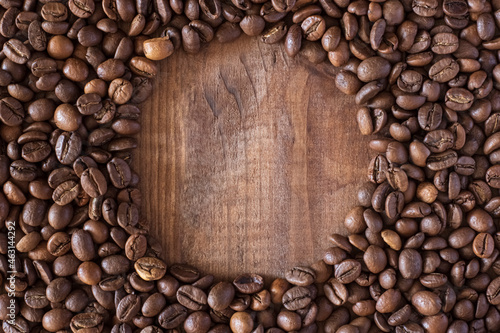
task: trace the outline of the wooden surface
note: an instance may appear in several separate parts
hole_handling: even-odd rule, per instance
[[[357,187],[364,181],[370,153],[366,146],[368,140],[359,134],[355,121],[354,102],[335,89],[333,67],[328,64],[317,66],[300,57],[294,59],[287,57],[281,45],[264,45],[255,38],[243,37],[229,45],[213,43],[200,54],[192,56],[179,52],[161,63],[161,76],[157,81],[154,95],[144,106],[139,150],[136,154],[135,165],[142,179],[143,214],[150,222],[152,231],[163,242],[166,262],[188,262],[219,278],[230,278],[247,271],[259,273],[268,276],[283,276],[285,270],[296,264],[309,264],[321,257],[323,249],[328,248],[327,235],[332,232],[341,232],[344,215],[355,203]]]

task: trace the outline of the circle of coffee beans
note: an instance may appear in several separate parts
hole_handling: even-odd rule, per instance
[[[100,0],[0,0],[0,186],[0,282],[4,287],[0,295],[1,332],[148,333],[261,333],[476,332],[500,332],[500,0]],[[368,181],[358,192],[358,205],[347,214],[344,223],[348,236],[334,234],[329,237],[332,246],[325,251],[324,257],[308,266],[294,267],[272,282],[252,272],[239,275],[232,282],[218,281],[187,264],[166,264],[161,258],[161,246],[147,231],[140,213],[139,175],[130,168],[133,150],[138,146],[134,135],[140,131],[140,104],[151,95],[158,62],[181,50],[195,54],[213,39],[226,44],[243,34],[260,37],[265,44],[282,43],[291,58],[301,53],[313,63],[327,61],[340,69],[334,81],[339,90],[353,97],[358,107],[356,118],[362,135],[375,135],[368,145],[375,153],[368,166]],[[17,233],[14,241],[9,234],[14,225]],[[14,242],[17,253],[8,252]]]

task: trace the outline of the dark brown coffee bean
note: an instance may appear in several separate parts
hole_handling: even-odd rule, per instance
[[[299,286],[306,286],[311,285],[314,281],[316,277],[315,273],[311,268],[307,267],[303,267],[297,266],[288,271],[287,272],[285,276],[286,276],[287,281],[291,283],[292,284]]]
[[[70,327],[73,332],[85,332],[90,330],[94,331],[99,331],[103,329],[104,321],[104,316],[99,313],[81,313],[74,316],[71,320]]]
[[[189,309],[197,311],[202,310],[207,303],[207,295],[200,289],[196,287],[188,285],[185,285],[180,287],[177,291],[177,299],[179,303]]]
[[[261,290],[264,286],[264,281],[262,277],[258,275],[254,274],[242,274],[234,279],[233,284],[239,292],[246,294],[252,294],[257,292]]]
[[[342,262],[336,266],[334,271],[335,273],[335,277],[338,281],[342,283],[347,284],[353,281],[358,278],[361,273],[361,265],[357,260],[347,259]]]
[[[42,320],[42,324],[44,329],[50,332],[54,332],[65,329],[65,328],[69,327],[71,319],[74,315],[68,310],[60,308],[55,308],[45,313]]]
[[[0,100],[0,119],[5,125],[10,126],[19,126],[22,122],[25,116],[24,109],[19,101],[11,97],[7,97]]]
[[[230,283],[224,282],[220,282],[213,287],[210,291],[208,295],[207,302],[210,307],[215,310],[218,311],[224,310],[226,308],[230,305],[234,297],[235,293],[234,287]]]
[[[5,12],[2,17],[0,21],[0,31],[1,35],[7,38],[11,38],[14,37],[14,36],[17,31],[15,23],[17,20],[15,19],[19,16],[20,12],[19,9],[14,7],[9,7]]]
[[[334,278],[333,278],[328,280],[328,282],[324,285],[323,290],[324,288],[325,295],[330,302],[334,305],[339,306],[347,302],[349,294],[347,287]]]
[[[46,296],[46,292],[45,288],[37,287],[29,289],[25,292],[24,299],[26,303],[26,304],[32,308],[37,309],[42,309],[49,305],[50,303]]]
[[[42,51],[46,50],[48,43],[46,32],[43,30],[42,25],[38,20],[34,20],[29,24],[28,31],[28,39],[30,44],[33,48],[34,50],[38,51]]]
[[[370,245],[367,249],[364,254],[363,259],[369,271],[375,274],[377,274],[384,270],[387,264],[387,257],[384,251],[379,247],[375,245]]]
[[[107,165],[107,169],[112,183],[115,187],[121,189],[126,187],[130,184],[131,176],[131,171],[129,166],[124,160],[117,158],[113,158]]]
[[[421,276],[422,270],[422,258],[418,251],[411,249],[404,249],[401,253],[399,257],[399,269],[403,277],[409,279],[415,279]]]
[[[391,67],[388,61],[381,57],[371,57],[361,62],[357,70],[357,74],[359,79],[364,82],[368,82],[384,78],[388,76],[390,71]]]
[[[312,299],[311,291],[305,287],[297,286],[291,288],[285,292],[282,299],[282,303],[285,308],[291,311],[293,311],[304,308],[311,303]]]
[[[187,316],[187,309],[179,304],[173,304],[168,306],[159,314],[158,319],[159,325],[166,329],[174,328],[182,324]]]
[[[82,142],[80,136],[76,133],[63,132],[57,139],[55,150],[56,156],[59,161],[63,164],[68,165],[72,164],[80,154],[82,146]]]
[[[91,167],[87,169],[82,173],[81,178],[81,185],[83,189],[90,197],[95,198],[105,194],[107,190],[107,183],[105,178],[103,174],[96,168]]]
[[[442,32],[437,34],[433,36],[432,41],[431,48],[434,53],[439,54],[449,54],[455,52],[458,48],[458,38],[455,34],[451,33]]]
[[[457,62],[451,58],[443,58],[434,64],[429,70],[429,77],[435,81],[442,83],[447,82],[455,78],[459,71],[459,67]]]
[[[112,275],[117,275],[126,273],[130,267],[130,263],[128,259],[122,255],[119,254],[115,255],[111,255],[104,258],[101,262],[101,267],[103,271],[107,274]]]
[[[141,308],[141,300],[139,296],[130,294],[120,300],[117,307],[116,314],[118,320],[122,322],[127,322],[131,320],[137,314],[138,314]]]
[[[484,210],[480,208],[475,208],[467,214],[466,220],[468,225],[473,229],[478,232],[489,232],[493,226],[493,220],[490,214],[489,214]]]
[[[71,247],[75,256],[81,261],[85,261],[92,260],[95,256],[95,252],[94,243],[90,234],[86,231],[82,230],[79,230],[72,234],[71,241]]]
[[[3,51],[7,58],[15,63],[20,64],[24,64],[28,61],[31,56],[31,54],[29,50],[20,40],[16,39],[11,39],[3,44]]]
[[[133,73],[137,75],[146,77],[150,78],[155,77],[158,71],[157,66],[153,61],[148,59],[144,57],[133,57],[130,61],[129,66]]]
[[[435,294],[429,291],[418,291],[413,295],[411,300],[412,304],[417,310],[420,314],[430,316],[437,314],[441,308],[441,299]]]
[[[493,252],[494,249],[493,238],[490,234],[486,233],[480,233],[474,238],[473,245],[473,250],[476,255],[480,258],[487,258],[491,256]]]
[[[458,159],[457,153],[456,152],[451,150],[444,151],[446,152],[430,155],[427,159],[427,167],[432,170],[436,171],[445,169],[455,165]]]
[[[395,289],[390,289],[381,294],[380,296],[376,302],[376,310],[380,313],[386,313],[393,312],[396,308],[401,299],[401,294],[399,290]]]
[[[46,292],[46,296],[49,301],[55,303],[63,301],[70,292],[71,290],[71,282],[65,278],[56,278],[50,282],[50,283],[47,287]]]

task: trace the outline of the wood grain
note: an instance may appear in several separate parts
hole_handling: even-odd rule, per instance
[[[230,278],[239,273],[250,271],[269,276],[283,276],[285,270],[296,264],[309,264],[321,257],[322,251],[328,246],[327,235],[333,232],[341,232],[344,215],[355,204],[356,190],[365,179],[368,157],[367,140],[356,130],[354,101],[335,90],[333,66],[326,64],[314,65],[299,57],[293,59],[286,56],[281,45],[264,45],[255,38],[243,37],[230,45],[222,45],[214,42],[200,54],[192,56],[180,51],[161,63],[161,75],[157,81],[154,95],[144,106],[139,150],[136,154],[135,165],[142,179],[143,216],[150,221],[151,231],[163,242],[166,262],[188,262],[219,278]]]

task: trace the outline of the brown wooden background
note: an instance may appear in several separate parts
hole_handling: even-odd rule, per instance
[[[136,167],[142,179],[143,215],[150,221],[152,231],[164,244],[165,257],[169,263],[188,262],[220,278],[230,278],[239,273],[250,271],[269,276],[283,276],[285,270],[296,264],[309,264],[321,257],[323,249],[328,248],[327,235],[332,232],[342,232],[344,214],[354,205],[358,186],[364,181],[370,153],[366,145],[368,139],[360,135],[355,122],[356,109],[352,100],[335,89],[333,67],[328,64],[314,65],[299,56],[293,59],[285,54],[282,45],[265,45],[256,38],[243,37],[227,46],[214,42],[200,54],[192,56],[180,51],[162,62],[153,97],[144,106],[139,151],[136,155]]]

